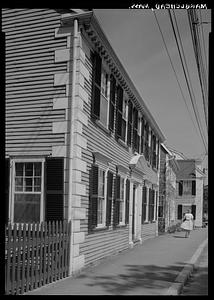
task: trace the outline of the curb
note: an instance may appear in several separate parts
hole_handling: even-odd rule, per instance
[[[196,251],[192,257],[186,264],[182,270],[178,275],[175,280],[175,282],[162,294],[167,295],[179,295],[181,292],[183,288],[183,287],[187,281],[194,269],[196,268],[200,258],[200,256],[202,252],[206,246],[208,242],[208,237],[207,239],[203,241]]]

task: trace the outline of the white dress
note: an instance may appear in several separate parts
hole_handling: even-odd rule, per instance
[[[187,230],[192,230],[193,228],[193,215],[190,213],[186,213],[185,215],[185,219],[186,219],[183,223],[182,221],[181,227],[182,229]]]

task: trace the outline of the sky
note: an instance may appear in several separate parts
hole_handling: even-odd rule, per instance
[[[205,148],[202,141],[194,114],[184,74],[170,20],[169,15],[167,10],[155,10],[157,18],[161,28],[167,48],[183,92],[184,100],[178,84],[159,30],[153,11],[149,9],[144,10],[140,9],[128,10],[130,9],[94,9],[95,14],[106,36],[118,57],[151,113],[166,139],[166,145],[181,152],[188,158],[205,158]],[[207,133],[203,108],[203,102],[196,62],[188,19],[187,10],[180,10],[176,9],[175,13],[187,63],[189,73],[204,134],[207,141]],[[211,29],[211,24],[200,24],[201,44],[205,67],[208,66],[208,62],[205,63],[205,54],[208,61],[208,36]],[[211,18],[211,9],[203,9],[198,15],[203,22],[210,22]],[[202,29],[204,37],[204,44],[203,42]]]

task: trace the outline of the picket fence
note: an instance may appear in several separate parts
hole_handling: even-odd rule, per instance
[[[71,223],[67,221],[57,221],[52,222],[17,224],[8,224],[5,228],[5,294],[9,294],[16,295],[21,294],[66,277],[68,276],[69,260],[69,255]]]

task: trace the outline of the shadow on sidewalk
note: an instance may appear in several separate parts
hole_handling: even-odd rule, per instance
[[[134,294],[135,289],[162,289],[168,287],[169,283],[173,283],[178,274],[184,267],[184,263],[177,263],[174,265],[165,267],[161,267],[153,265],[142,266],[140,265],[125,265],[125,269],[124,273],[111,276],[103,276],[101,275],[97,276],[89,275],[90,277],[89,281],[85,284],[90,287],[99,287],[103,289],[108,293],[116,295],[126,294],[128,292],[132,292],[132,290]],[[85,274],[79,275],[79,278],[83,278],[89,276]]]

